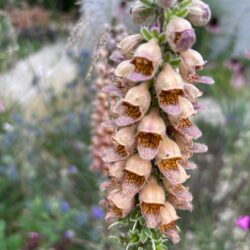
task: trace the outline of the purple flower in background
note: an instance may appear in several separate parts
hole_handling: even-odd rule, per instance
[[[68,202],[64,201],[63,200],[60,204],[60,210],[64,213],[68,212],[70,210],[70,206]]]
[[[77,167],[73,165],[70,165],[67,170],[68,170],[68,173],[71,174],[76,174],[78,171]]]
[[[70,239],[74,237],[75,235],[74,231],[72,230],[68,230],[64,232],[64,237]]]
[[[104,217],[104,212],[102,208],[98,206],[96,206],[92,208],[91,211],[92,216],[97,219],[103,219]]]
[[[245,215],[238,217],[236,221],[235,225],[245,231],[246,231],[250,230],[250,215]]]

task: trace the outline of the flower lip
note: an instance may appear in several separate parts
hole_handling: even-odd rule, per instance
[[[191,30],[186,30],[181,33],[176,33],[175,39],[176,47],[176,51],[181,52],[185,51],[192,47],[195,43],[196,42],[196,38],[194,30],[190,29]]]

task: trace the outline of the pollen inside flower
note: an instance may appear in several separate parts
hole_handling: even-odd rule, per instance
[[[123,105],[126,109],[126,112],[128,116],[134,119],[136,119],[140,118],[141,114],[139,107],[137,106],[132,105],[128,103],[124,103]]]
[[[154,149],[158,147],[161,139],[161,137],[162,136],[151,133],[147,133],[141,132],[139,135],[139,139],[138,144],[142,145],[144,147],[150,148]]]
[[[111,204],[110,207],[110,209],[109,209],[112,213],[113,215],[118,217],[122,217],[122,210],[117,207],[113,204]]]
[[[174,221],[170,223],[169,224],[163,225],[160,226],[160,230],[163,232],[165,232],[172,229],[172,230],[176,230],[176,222]]]
[[[179,158],[174,158],[170,159],[162,160],[160,163],[160,168],[164,170],[177,170],[178,168],[178,166],[177,161],[181,159]]]
[[[137,186],[141,186],[143,185],[145,181],[145,177],[144,176],[140,176],[128,171],[125,171],[124,184],[135,184]]]
[[[169,91],[162,91],[160,94],[160,103],[162,104],[169,105],[173,105],[178,103],[178,98],[182,93],[184,91],[180,90],[173,90]]]
[[[117,154],[118,154],[122,157],[126,156],[127,154],[125,146],[123,145],[117,144],[119,145],[116,145],[114,149]]]
[[[141,206],[142,209],[145,214],[159,214],[160,210],[160,206],[161,208],[162,204],[156,204],[142,203]]]
[[[181,37],[181,32],[176,32],[175,34],[174,43],[176,43],[176,44],[180,41]]]
[[[193,125],[191,121],[187,118],[183,119],[182,119],[177,123],[177,127],[182,128],[188,128],[192,126]]]
[[[135,66],[135,72],[140,73],[144,75],[149,76],[153,74],[153,66],[152,62],[148,60],[145,58],[139,57],[135,57],[132,61],[131,63]]]

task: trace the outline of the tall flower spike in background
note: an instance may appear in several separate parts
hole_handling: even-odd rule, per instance
[[[106,221],[114,221],[127,229],[129,233],[120,235],[121,243],[132,249],[167,249],[166,241],[171,240],[174,244],[179,242],[180,238],[177,223],[180,218],[177,214],[176,209],[192,211],[192,201],[193,197],[185,183],[191,176],[186,172],[197,167],[189,160],[194,153],[203,153],[207,151],[207,145],[192,141],[201,137],[202,133],[192,121],[192,117],[201,109],[197,99],[204,94],[196,87],[198,83],[213,84],[212,78],[198,75],[197,71],[202,69],[205,64],[201,54],[191,49],[197,39],[192,24],[196,26],[205,26],[209,21],[211,13],[208,5],[199,0],[167,1],[137,0],[131,2],[131,13],[133,22],[146,25],[141,27],[140,34],[130,35],[118,44],[116,50],[111,57],[117,64],[114,74],[114,78],[103,88],[112,96],[116,96],[116,104],[110,107],[111,119],[104,124],[113,128],[112,145],[103,152],[103,161],[109,165],[110,178],[101,186],[106,193],[106,198],[101,202],[107,209]],[[122,84],[123,88],[118,87]]]

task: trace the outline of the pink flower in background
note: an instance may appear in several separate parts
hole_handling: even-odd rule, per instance
[[[236,221],[235,225],[245,231],[246,231],[250,230],[250,215],[245,215],[238,217]]]

